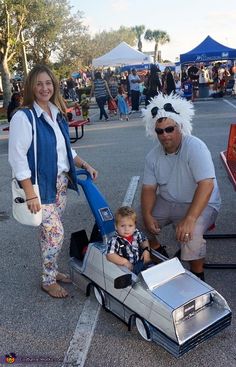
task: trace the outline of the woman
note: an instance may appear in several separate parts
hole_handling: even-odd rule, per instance
[[[96,72],[94,82],[93,80],[90,96],[90,102],[92,97],[94,93],[94,95],[98,106],[100,110],[100,121],[104,115],[106,121],[108,121],[108,116],[106,112],[104,107],[107,101],[107,99],[108,95],[111,99],[113,99],[111,94],[107,83],[102,77],[100,72]]]
[[[145,83],[145,87],[146,93],[145,91],[146,97],[145,102],[145,106],[147,106],[154,97],[158,95],[158,93],[162,90],[162,86],[158,74],[160,71],[156,65],[155,64],[151,64],[150,69],[150,73],[146,82]]]
[[[97,171],[87,163],[81,159],[71,147],[67,122],[65,118],[66,110],[65,105],[59,91],[59,84],[54,75],[48,67],[43,65],[36,65],[30,72],[25,82],[23,102],[23,107],[30,109],[34,117],[36,125],[37,149],[37,175],[42,206],[43,219],[40,228],[40,240],[42,255],[42,289],[52,297],[61,298],[68,296],[67,291],[57,283],[60,282],[70,283],[71,281],[68,276],[58,271],[57,259],[62,246],[64,233],[61,216],[65,208],[67,187],[69,180],[73,189],[77,190],[75,166],[86,169],[95,180],[97,176]],[[34,213],[40,210],[39,200],[33,189],[35,181],[35,168],[32,138],[32,127],[24,110],[20,109],[12,117],[10,125],[9,148],[9,161],[15,176],[18,180],[25,192],[29,210]]]
[[[172,94],[171,93],[175,94],[176,92],[176,88],[174,79],[170,68],[168,67],[166,67],[164,73],[164,93],[168,95]]]

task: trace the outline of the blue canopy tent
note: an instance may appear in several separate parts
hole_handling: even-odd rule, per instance
[[[203,62],[205,63],[213,61],[224,60],[232,60],[236,59],[236,49],[231,48],[223,45],[219,43],[213,39],[209,36],[207,36],[199,45],[190,51],[184,54],[180,54],[180,64],[199,63]]]

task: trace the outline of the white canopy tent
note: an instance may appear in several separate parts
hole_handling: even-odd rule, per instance
[[[120,44],[110,51],[104,55],[98,58],[94,59],[93,58],[92,64],[94,67],[113,66],[130,65],[134,64],[151,63],[151,57],[141,52],[136,50],[129,45],[125,42],[121,42]]]

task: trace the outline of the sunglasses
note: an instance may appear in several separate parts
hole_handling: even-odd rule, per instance
[[[163,129],[161,128],[155,128],[155,131],[157,135],[160,135],[164,134],[165,131],[167,134],[172,133],[177,125],[173,126],[169,126]]]
[[[177,112],[176,112],[171,103],[167,103],[165,104],[164,104],[163,108],[156,107],[158,106],[152,108],[151,111],[152,116],[153,118],[156,117],[157,114],[159,110],[163,109],[167,112],[171,112],[176,114],[180,114]]]

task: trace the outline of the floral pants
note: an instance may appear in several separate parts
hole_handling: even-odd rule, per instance
[[[64,231],[63,226],[61,221],[61,217],[64,211],[66,205],[67,195],[66,196],[67,191],[68,179],[66,175],[63,173],[57,177],[57,189],[56,202],[52,204],[46,204],[42,205],[42,212],[43,216],[42,223],[40,227],[40,241],[42,256],[42,283],[45,285],[50,285],[56,282],[56,278],[58,271],[57,259],[62,247],[64,236]]]

